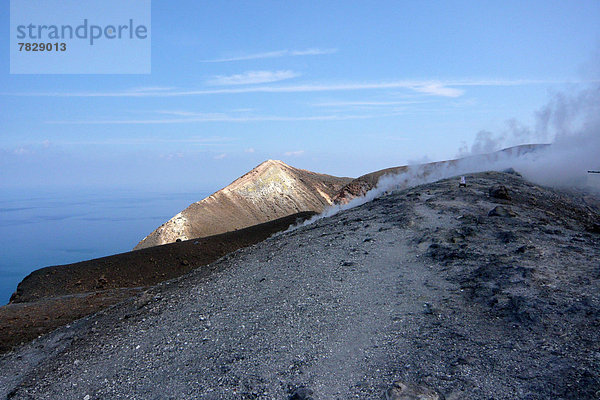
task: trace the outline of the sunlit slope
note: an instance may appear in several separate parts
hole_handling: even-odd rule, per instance
[[[139,243],[134,249],[139,249],[174,242],[179,239],[183,240],[213,235],[247,227],[303,211],[321,212],[327,206],[332,204],[333,198],[350,179],[321,174],[295,168],[276,160],[267,160],[226,187],[199,202],[193,204],[159,227]]]

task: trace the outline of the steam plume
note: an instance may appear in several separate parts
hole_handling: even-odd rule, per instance
[[[538,184],[556,187],[574,187],[598,190],[600,183],[595,188],[589,186],[589,180],[597,177],[589,177],[587,171],[600,169],[600,84],[573,95],[555,94],[548,103],[536,113],[536,128],[528,128],[516,120],[509,120],[505,131],[497,135],[487,131],[480,131],[470,149],[466,145],[459,150],[460,159],[448,162],[423,164],[408,167],[404,172],[394,175],[386,175],[379,180],[377,186],[362,197],[356,198],[346,204],[332,206],[319,215],[306,221],[301,225],[308,225],[321,218],[331,216],[343,210],[355,207],[370,201],[390,191],[407,188],[455,176],[492,170],[499,171],[512,168],[519,172],[527,179]],[[551,145],[523,147],[492,153],[507,143],[539,143],[552,139]]]

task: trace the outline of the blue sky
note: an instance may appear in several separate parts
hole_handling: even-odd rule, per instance
[[[265,159],[280,159],[294,166],[337,175],[353,176],[409,162],[453,158],[463,142],[472,143],[479,130],[501,132],[512,117],[529,127],[535,124],[535,113],[554,92],[577,90],[599,79],[597,65],[600,40],[600,1],[488,1],[408,2],[309,1],[297,2],[263,1],[152,1],[152,74],[141,75],[10,75],[9,39],[0,42],[0,186],[23,189],[70,186],[115,187],[157,187],[190,190],[216,189],[225,185]],[[9,5],[4,1],[0,9],[2,33],[9,36]]]

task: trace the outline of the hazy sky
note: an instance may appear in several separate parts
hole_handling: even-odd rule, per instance
[[[170,187],[188,191],[221,187],[267,158],[280,159],[294,166],[332,174],[352,176],[413,161],[454,158],[463,142],[471,143],[481,129],[499,133],[513,117],[525,125],[534,124],[534,114],[555,92],[576,91],[599,79],[597,65],[600,40],[600,1],[386,1],[177,1],[152,0],[152,73],[148,75],[9,75],[9,39],[0,42],[0,186],[29,188],[43,186],[111,186]],[[3,1],[0,10],[0,29],[6,36],[9,29],[9,1]]]

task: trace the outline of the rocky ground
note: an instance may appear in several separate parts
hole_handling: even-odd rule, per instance
[[[400,191],[230,254],[209,266],[210,274],[197,271],[149,289],[141,295],[58,330],[0,358],[0,395],[16,399],[159,399],[168,398],[239,399],[589,399],[600,398],[600,220],[593,198],[551,190],[528,183],[515,174],[485,173],[467,176],[468,187],[459,189],[457,178]]]

